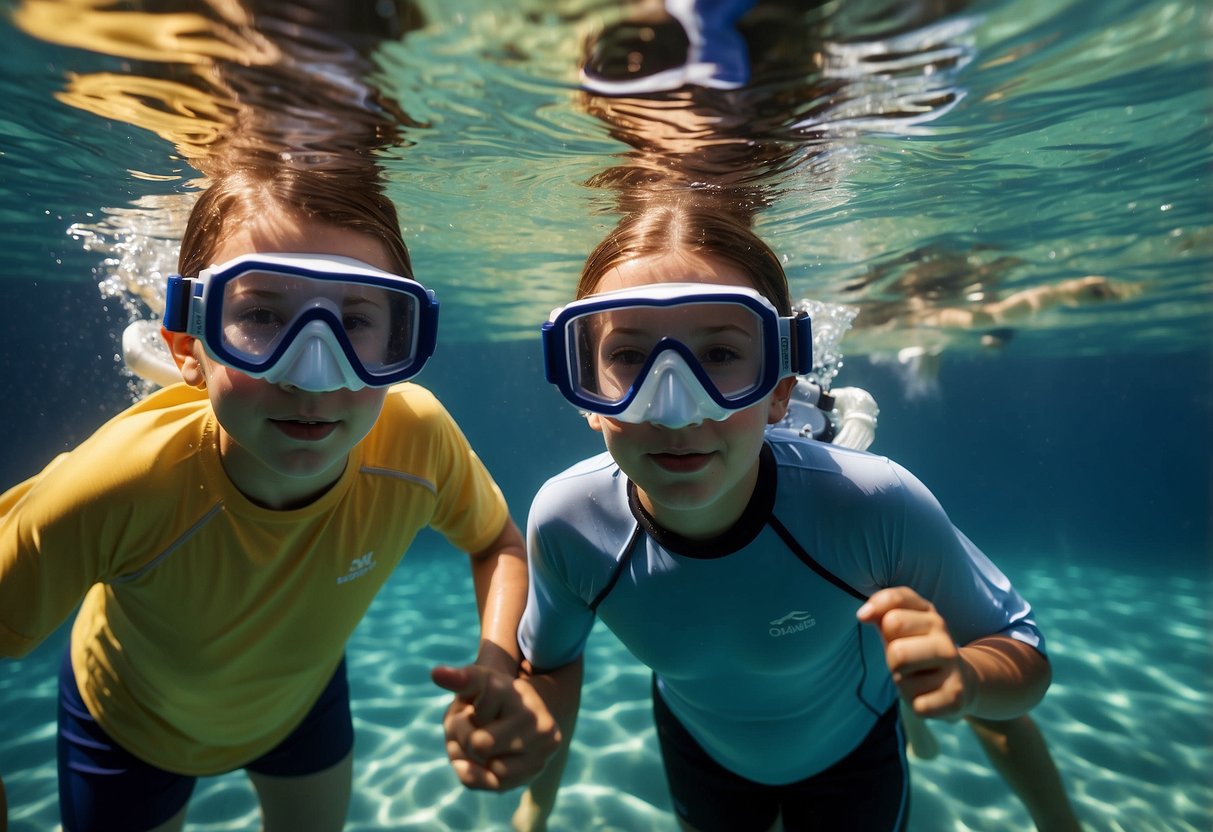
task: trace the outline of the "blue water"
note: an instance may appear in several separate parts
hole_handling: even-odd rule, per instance
[[[1208,10],[1194,2],[1042,3],[1008,0],[965,9],[965,66],[937,81],[964,91],[957,106],[913,130],[862,125],[799,156],[771,179],[778,196],[756,227],[785,258],[796,295],[852,303],[874,315],[883,301],[905,302],[908,279],[934,273],[993,297],[1092,273],[1145,288],[1125,301],[1053,309],[1017,322],[1015,336],[998,350],[980,346],[980,330],[930,326],[904,318],[890,328],[855,325],[838,382],[869,388],[882,407],[875,448],[912,469],[1033,603],[1049,639],[1056,683],[1036,712],[1080,816],[1091,830],[1206,830],[1213,826],[1213,625],[1207,605],[1213,596],[1213,205],[1209,177],[1213,31]],[[586,1],[545,7],[464,0],[425,6],[428,25],[380,49],[375,80],[420,124],[384,162],[419,274],[443,299],[443,339],[422,379],[453,412],[500,483],[519,521],[544,478],[600,447],[600,441],[542,379],[533,329],[571,291],[582,257],[614,221],[605,194],[583,184],[628,151],[578,105],[574,89],[581,39],[606,8]],[[150,270],[157,253],[136,244],[171,236],[165,217],[192,177],[188,151],[140,107],[116,108],[118,97],[68,100],[73,78],[164,76],[154,62],[108,53],[97,40],[68,45],[4,22],[0,32],[0,236],[8,260],[0,272],[1,488],[15,483],[76,443],[138,395],[117,359],[119,334],[138,303],[131,292],[103,298],[96,285],[126,256]],[[445,764],[438,721],[447,699],[427,681],[430,665],[470,658],[476,625],[465,560],[426,534],[385,589],[349,647],[358,759],[350,829],[504,829],[517,797],[465,792]],[[591,641],[583,713],[553,829],[674,829],[648,714],[648,676],[604,630]],[[67,634],[62,629],[26,660],[0,663],[0,771],[9,791],[11,829],[55,829],[53,670]],[[1021,830],[1029,818],[962,727],[936,726],[944,753],[914,767],[913,829]],[[192,829],[245,829],[256,825],[252,792],[239,774],[200,783],[190,810]],[[936,371],[914,374],[895,355],[908,346],[938,351]],[[8,1],[4,12],[61,5]]]

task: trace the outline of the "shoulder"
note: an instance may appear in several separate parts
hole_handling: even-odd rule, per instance
[[[888,457],[836,446],[777,430],[768,432],[767,440],[778,466],[780,499],[802,499],[809,495],[816,504],[831,503],[838,509],[849,505],[863,509],[865,515],[882,506],[899,514],[907,510],[932,513],[939,510],[939,504],[927,487],[908,469]]]
[[[537,505],[560,504],[580,500],[591,501],[605,492],[623,491],[626,486],[626,479],[609,453],[605,452],[578,462],[547,480],[540,488],[535,499]]]
[[[435,395],[428,389],[412,382],[407,382],[390,387],[386,395],[379,423],[398,423],[404,421],[422,423],[438,420],[451,420],[450,415]]]
[[[496,503],[504,503],[504,499],[489,473],[454,419],[433,393],[417,384],[407,383],[391,387],[379,418],[359,447],[359,469],[376,481],[384,475],[397,482],[422,482],[441,499],[457,498],[462,502],[475,496]]]
[[[630,518],[630,511],[627,506],[626,477],[608,453],[604,452],[579,462],[547,480],[540,488],[532,503],[530,515],[532,524],[544,525],[555,522],[574,526],[588,523],[597,516],[600,522],[606,518],[616,516]]]
[[[420,452],[429,455],[439,454],[453,445],[466,445],[463,434],[448,411],[431,391],[414,383],[403,383],[392,387],[387,394],[380,415],[368,436],[364,446],[371,455],[378,458],[413,457]]]
[[[895,486],[906,471],[888,458],[867,452],[836,446],[781,430],[768,431],[766,439],[782,476],[804,476],[826,481],[851,482],[869,487]]]
[[[75,449],[61,459],[45,473],[61,479],[70,479],[78,487],[87,487],[95,490],[147,483],[147,489],[154,492],[161,487],[160,480],[171,480],[180,470],[195,460],[201,451],[203,436],[214,419],[206,393],[182,384],[153,393],[111,418]]]
[[[174,523],[193,523],[222,497],[217,479],[218,461],[203,462],[214,441],[207,441],[214,418],[205,395],[179,384],[144,399],[115,416],[71,452],[59,456],[38,475],[22,486],[26,493],[20,505],[21,523],[39,530],[46,545],[78,546],[132,558],[168,533]]]

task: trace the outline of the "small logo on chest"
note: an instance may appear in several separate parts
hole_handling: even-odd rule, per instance
[[[816,622],[811,613],[803,611],[791,611],[785,615],[769,622],[769,635],[774,638],[792,635],[814,627]]]
[[[353,559],[346,573],[335,580],[338,585],[346,583],[362,577],[373,569],[376,565],[373,550],[361,556]]]

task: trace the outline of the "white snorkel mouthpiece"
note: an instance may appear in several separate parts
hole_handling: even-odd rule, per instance
[[[654,362],[629,406],[613,418],[628,423],[650,423],[673,429],[699,424],[705,421],[723,421],[733,412],[722,407],[711,398],[682,356],[672,349],[666,349]]]
[[[279,360],[261,378],[276,384],[287,384],[309,392],[329,392],[341,389],[358,390],[366,386],[353,369],[328,325],[321,320],[313,320],[303,327]]]

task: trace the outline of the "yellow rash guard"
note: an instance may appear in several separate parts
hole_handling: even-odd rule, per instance
[[[304,717],[339,663],[349,636],[421,527],[432,526],[462,551],[477,552],[490,545],[506,525],[508,511],[503,496],[444,407],[425,388],[406,383],[391,389],[376,426],[354,450],[340,480],[316,502],[295,510],[268,510],[252,503],[231,485],[219,462],[217,425],[205,394],[180,384],[154,394],[115,417],[81,445],[0,498],[0,655],[22,656],[53,631],[84,597],[71,634],[72,660],[82,698],[101,726],[123,747],[158,767],[183,774],[209,775],[237,768],[275,747]],[[406,650],[413,634],[402,631],[397,649]]]

